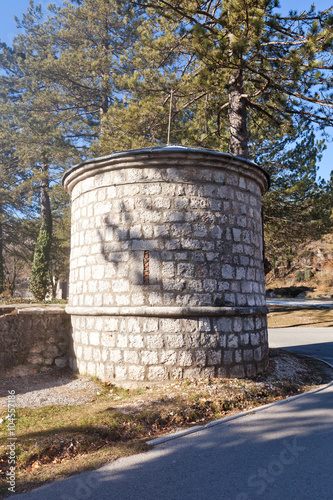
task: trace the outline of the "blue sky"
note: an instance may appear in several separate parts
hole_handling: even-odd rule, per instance
[[[9,44],[10,44],[14,35],[17,33],[14,17],[16,15],[19,17],[26,10],[29,5],[29,0],[0,0],[1,13],[0,18],[0,40]],[[291,9],[300,11],[308,9],[313,3],[315,4],[317,9],[323,10],[332,6],[332,0],[280,0],[280,7],[282,12],[286,13]],[[322,160],[319,165],[318,175],[327,180],[330,178],[330,174],[333,169],[333,142],[327,142],[327,149],[324,151]],[[59,5],[63,4],[61,0],[40,0],[39,2],[35,0],[36,4],[40,3],[45,11],[48,4],[53,3]],[[327,131],[333,136],[333,128]]]

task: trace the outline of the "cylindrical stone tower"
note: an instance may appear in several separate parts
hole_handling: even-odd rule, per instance
[[[67,311],[71,316],[73,333],[72,368],[125,387],[154,384],[189,377],[252,377],[264,370],[268,362],[268,350],[264,279],[261,198],[268,188],[269,178],[266,172],[250,161],[218,152],[169,146],[118,153],[84,162],[67,171],[62,182],[72,198],[72,226],[70,272],[70,296]]]

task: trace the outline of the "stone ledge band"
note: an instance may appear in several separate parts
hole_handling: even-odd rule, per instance
[[[217,317],[222,316],[245,316],[266,315],[269,311],[268,307],[264,306],[244,307],[203,307],[150,307],[145,307],[66,307],[66,312],[71,315],[80,316],[141,316],[164,317],[202,317],[213,316]]]
[[[173,147],[175,148],[161,147],[150,149],[134,150],[126,152],[116,153],[103,157],[91,159],[74,166],[65,173],[62,178],[62,182],[64,187],[67,192],[71,193],[74,186],[79,182],[87,178],[91,177],[96,170],[101,173],[111,170],[117,170],[131,168],[185,168],[189,166],[192,168],[225,168],[227,163],[229,169],[236,172],[240,167],[246,176],[260,182],[263,195],[269,189],[270,183],[270,178],[267,172],[255,163],[246,159],[230,155],[231,154],[207,150],[201,150],[197,151],[191,148]]]

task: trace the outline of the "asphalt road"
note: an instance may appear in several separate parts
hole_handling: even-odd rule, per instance
[[[268,331],[269,347],[276,348],[283,348],[291,352],[312,356],[325,361],[333,365],[333,328],[308,328],[298,327],[296,328],[287,327],[283,328],[270,328]],[[333,491],[331,497],[333,500]]]
[[[333,308],[333,300],[329,299],[292,299],[288,298],[282,299],[275,299],[267,298],[266,302],[267,306],[274,305],[284,306],[297,307],[318,307]]]
[[[326,388],[240,415],[236,418],[221,421],[188,435],[157,445],[149,452],[117,460],[95,471],[81,474],[68,479],[55,482],[27,493],[14,496],[19,500],[231,500],[333,500],[333,476],[332,472],[333,454],[333,383]],[[309,347],[309,352],[332,359],[332,329],[319,328],[315,329],[288,328],[284,329],[270,329],[269,340],[271,346],[305,350]],[[316,351],[318,344],[321,350]]]

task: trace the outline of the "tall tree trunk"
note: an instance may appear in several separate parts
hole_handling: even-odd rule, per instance
[[[100,105],[100,140],[102,140],[104,136],[105,130],[105,121],[106,117],[109,107],[110,103],[109,94],[109,74],[108,69],[104,67],[104,70],[102,71],[101,92],[100,96],[101,100]],[[107,16],[104,20],[104,32],[101,43],[101,46],[103,53],[109,55],[110,48],[109,29],[108,19]]]
[[[105,123],[106,115],[108,110],[109,104],[107,95],[103,94],[101,99],[100,114],[100,140],[103,139],[105,131]]]
[[[49,167],[47,163],[42,164],[41,171],[42,174],[41,179],[41,210],[42,228],[46,230],[47,233],[51,238],[52,234],[52,217],[50,201],[49,194]]]
[[[17,271],[15,259],[14,257],[13,266],[13,271],[12,278],[10,279],[8,279],[8,289],[9,295],[12,299],[14,296],[15,286],[17,274]]]
[[[47,267],[49,270],[52,295],[53,297],[53,272],[51,268],[51,255],[50,255],[52,236],[52,227],[53,225],[51,207],[49,193],[49,168],[48,161],[42,164],[41,170],[42,174],[41,179],[41,230],[45,230],[48,236],[48,243],[44,249],[44,253]]]
[[[243,80],[241,71],[240,71],[233,75],[232,75],[229,81],[229,107],[228,111],[230,135],[229,152],[233,155],[248,158],[248,144],[247,121],[246,101],[244,97],[242,97],[243,93]]]
[[[109,99],[108,86],[105,82],[104,80],[105,78],[105,74],[103,74],[102,79],[101,91],[100,98],[101,99],[100,106],[100,140],[104,138],[103,137],[105,132],[105,121],[106,117],[109,107],[110,104]],[[105,41],[104,40],[103,45],[103,46],[106,52],[107,52],[109,48],[109,44]]]
[[[4,292],[4,271],[3,252],[3,231],[2,212],[2,205],[0,205],[0,294]]]

